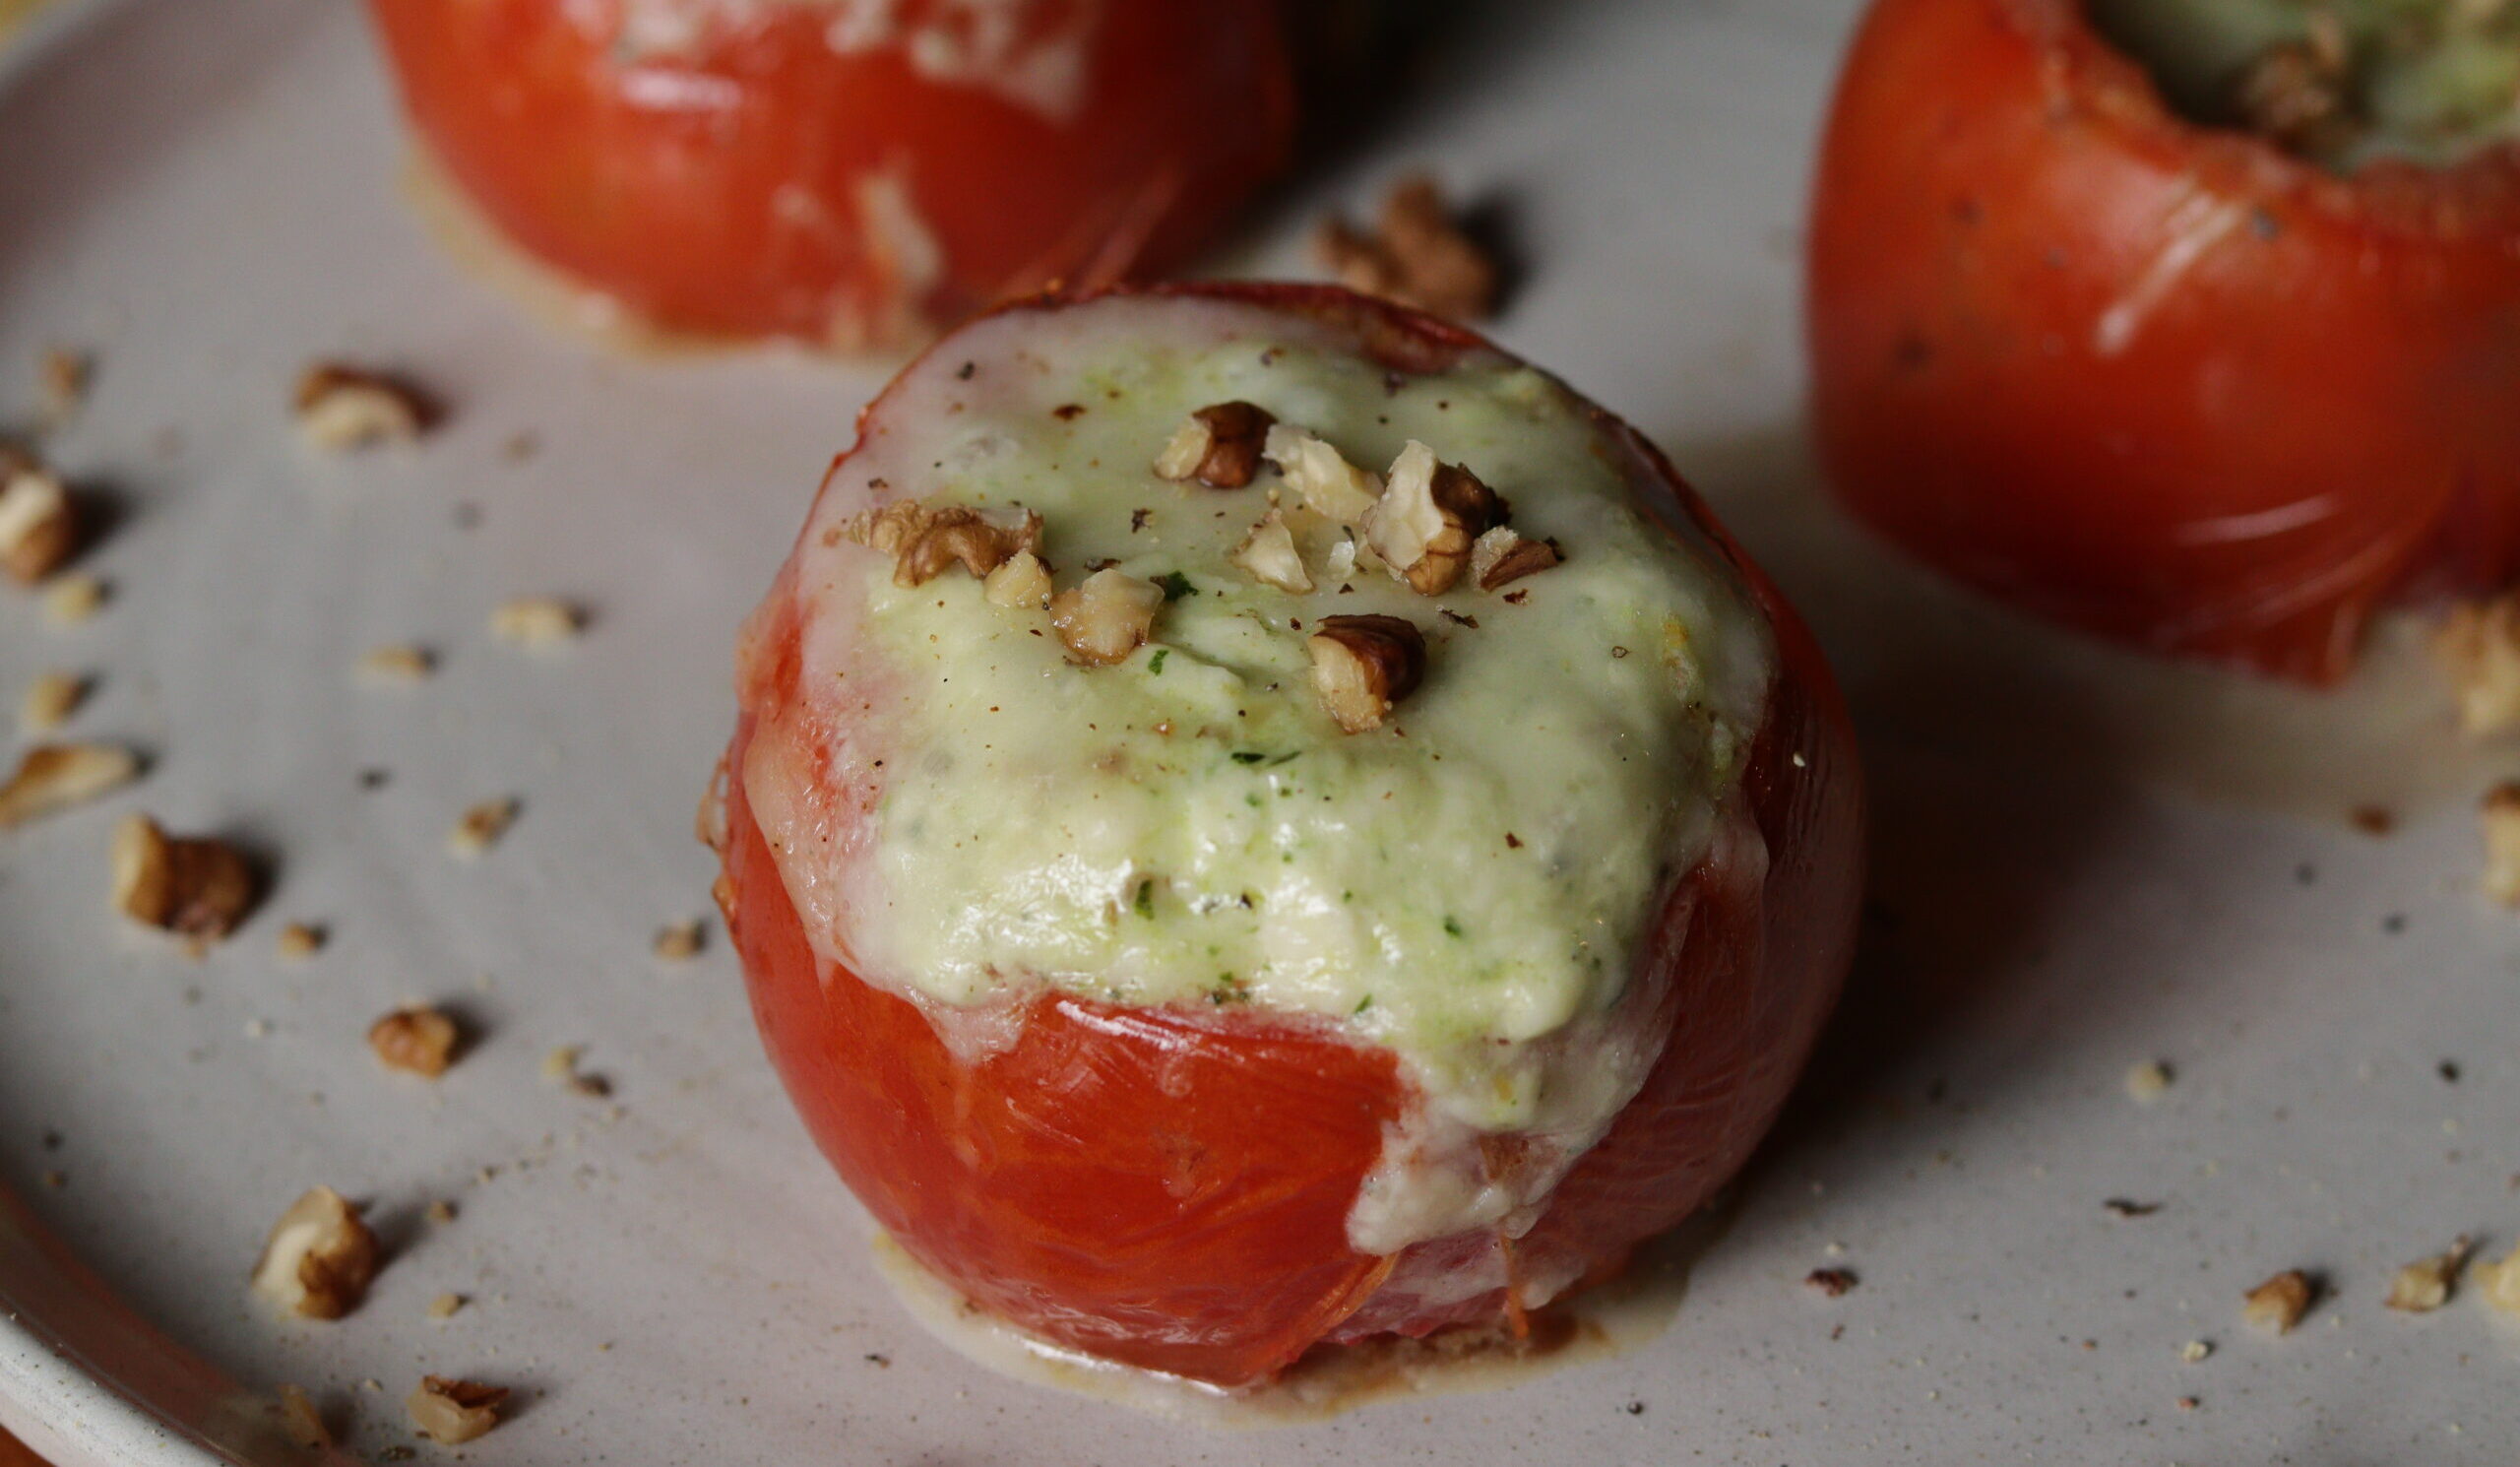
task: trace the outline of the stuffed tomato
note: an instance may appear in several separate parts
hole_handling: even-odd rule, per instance
[[[1822,147],[1810,243],[1807,313],[1817,430],[1835,485],[1857,514],[1926,563],[2034,612],[2121,641],[2318,682],[2343,674],[2373,608],[2407,594],[2498,587],[2520,571],[2520,7],[2410,0],[1877,0],[1855,39]]]
[[[1285,162],[1294,128],[1292,85],[1276,0],[371,0],[373,14],[420,140],[463,198],[523,254],[655,326],[699,336],[787,337],[845,350],[911,344],[987,304],[1054,283],[1107,284],[1180,260]]]
[[[869,406],[743,645],[739,724],[721,776],[722,897],[767,1047],[812,1134],[879,1224],[977,1307],[1068,1349],[1225,1386],[1261,1382],[1318,1344],[1502,1322],[1620,1268],[1634,1244],[1680,1221],[1737,1169],[1776,1114],[1840,988],[1859,889],[1860,794],[1848,721],[1810,637],[1650,444],[1561,384],[1458,328],[1331,287],[1197,287],[1010,306],[941,341]]]

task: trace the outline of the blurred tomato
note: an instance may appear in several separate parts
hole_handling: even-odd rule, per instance
[[[1782,661],[1768,715],[1732,808],[1745,834],[1672,885],[1638,977],[1669,976],[1662,1008],[1643,1017],[1670,1037],[1644,1088],[1555,1189],[1537,1227],[1519,1239],[1488,1231],[1421,1244],[1393,1258],[1356,1253],[1345,1227],[1359,1184],[1412,1098],[1390,1052],[1350,1043],[1323,1020],[1231,1008],[1123,1007],[1051,992],[1033,1000],[1012,1046],[971,1063],[956,1058],[918,1007],[814,955],[739,777],[754,733],[800,704],[795,613],[760,628],[726,771],[724,904],[767,1047],[810,1131],[868,1209],[905,1248],[985,1309],[1065,1345],[1144,1368],[1233,1386],[1267,1378],[1320,1342],[1520,1317],[1503,1288],[1444,1289],[1463,1269],[1510,1279],[1595,1277],[1617,1271],[1636,1243],[1682,1220],[1738,1168],[1778,1111],[1837,992],[1850,950],[1860,868],[1860,797],[1851,732],[1827,670],[1809,636],[1651,446],[1603,413],[1604,451],[1626,456],[1643,481],[1663,484],[1734,562],[1776,625]],[[1435,371],[1483,342],[1456,328],[1331,287],[1192,287],[1165,293],[1224,296],[1304,314],[1349,332],[1359,350],[1395,370]],[[850,820],[873,796],[854,790],[828,802]],[[1493,1166],[1511,1166],[1512,1139],[1497,1137]],[[891,407],[879,397],[860,427],[871,431]]]
[[[1810,242],[1808,319],[1818,435],[1837,487],[1854,511],[1922,560],[2031,611],[2111,638],[2320,682],[2344,673],[2374,606],[2414,591],[2497,586],[2520,572],[2520,147],[2501,146],[2438,170],[2391,160],[2339,177],[2245,134],[2195,127],[2173,115],[2143,70],[2092,32],[2078,0],[1877,0],[1855,39],[1823,144]]]
[[[845,350],[908,344],[987,304],[1054,283],[1102,285],[1177,263],[1284,164],[1295,123],[1289,65],[1273,0],[397,0],[371,4],[418,134],[469,200],[523,251],[659,326],[699,335],[792,337]]]

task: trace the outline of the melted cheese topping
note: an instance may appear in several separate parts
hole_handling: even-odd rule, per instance
[[[1664,1038],[1634,981],[1641,946],[1674,882],[1720,847],[1755,861],[1756,832],[1725,817],[1750,740],[1764,716],[1774,646],[1763,616],[1718,553],[1656,521],[1652,471],[1556,380],[1493,353],[1428,375],[1393,375],[1323,327],[1237,302],[1118,298],[971,326],[914,366],[867,417],[864,440],[832,477],[760,627],[801,627],[798,706],[754,712],[760,723],[741,778],[811,935],[825,956],[921,1003],[967,1053],[1011,1039],[1006,1019],[1043,985],[1116,1003],[1246,1007],[1309,1019],[1396,1054],[1420,1098],[1365,1186],[1350,1228],[1374,1253],[1482,1226],[1517,1227],[1640,1087]],[[1245,399],[1379,473],[1413,439],[1511,502],[1518,532],[1565,548],[1567,562],[1493,593],[1466,583],[1435,599],[1358,557],[1353,532],[1277,493],[1314,589],[1307,595],[1261,584],[1232,558],[1283,481],[1267,470],[1251,487],[1222,490],[1158,478],[1151,466],[1173,430],[1194,410]],[[868,506],[905,498],[1043,519],[1042,552],[1067,588],[1103,563],[1166,587],[1151,641],[1115,666],[1070,662],[1046,614],[990,605],[979,582],[956,570],[913,589],[895,585],[891,560],[837,532]],[[1426,634],[1427,667],[1382,729],[1344,734],[1322,708],[1308,674],[1307,630],[1334,613],[1409,618]],[[1504,1181],[1487,1176],[1477,1141],[1517,1134],[1549,1159]]]

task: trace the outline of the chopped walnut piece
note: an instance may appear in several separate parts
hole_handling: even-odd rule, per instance
[[[1385,196],[1374,234],[1363,233],[1337,217],[1326,220],[1316,232],[1314,250],[1323,267],[1349,287],[1456,320],[1477,320],[1492,312],[1499,287],[1499,272],[1492,258],[1460,228],[1431,176],[1417,174],[1400,179]]]
[[[388,1068],[431,1079],[441,1077],[451,1065],[461,1037],[458,1024],[442,1010],[428,1006],[410,1006],[398,1009],[376,1020],[367,1033],[367,1043],[378,1059]]]
[[[2146,1060],[2131,1066],[2124,1079],[2124,1088],[2129,1098],[2141,1105],[2151,1105],[2160,1099],[2173,1084],[2174,1074],[2168,1066],[2158,1061]]]
[[[326,1449],[334,1444],[333,1436],[320,1412],[305,1392],[295,1384],[283,1384],[278,1393],[279,1418],[284,1434],[293,1446],[310,1451]]]
[[[2280,1335],[2289,1333],[2307,1311],[2316,1292],[2311,1281],[2301,1270],[2289,1270],[2268,1278],[2245,1295],[2242,1313],[2248,1325]]]
[[[94,575],[74,574],[56,579],[44,595],[42,606],[45,619],[56,626],[76,625],[89,620],[102,606],[107,596],[106,585]]]
[[[274,1227],[251,1279],[254,1290],[283,1308],[309,1318],[339,1319],[357,1307],[378,1269],[381,1254],[377,1241],[353,1205],[330,1187],[318,1186],[298,1197]]]
[[[1503,501],[1467,470],[1439,462],[1428,446],[1412,439],[1392,466],[1383,497],[1362,517],[1368,544],[1386,563],[1393,573],[1422,595],[1436,596],[1454,587],[1468,568],[1474,542],[1507,515]]]
[[[1050,605],[1053,625],[1073,660],[1091,666],[1117,665],[1150,638],[1155,616],[1166,599],[1161,586],[1107,567],[1093,574],[1076,587],[1055,596]]]
[[[657,934],[653,943],[654,956],[668,961],[685,961],[697,956],[703,948],[705,927],[700,920],[692,920],[662,927]]]
[[[252,863],[241,852],[214,838],[171,838],[147,814],[127,815],[115,829],[111,854],[114,906],[136,922],[206,942],[225,937],[251,912],[259,897],[259,882]]]
[[[406,1399],[406,1408],[414,1427],[427,1437],[443,1445],[458,1445],[479,1438],[498,1425],[499,1410],[510,1394],[506,1388],[427,1374]]]
[[[2384,1302],[2388,1308],[2404,1312],[2429,1312],[2445,1304],[2472,1247],[2470,1240],[2461,1236],[2445,1250],[2397,1268]]]
[[[826,544],[848,541],[895,557],[894,582],[903,587],[916,587],[958,564],[976,579],[984,579],[1021,550],[1040,555],[1043,525],[1038,513],[1028,510],[1012,525],[1000,523],[965,506],[929,506],[914,500],[901,500],[859,513],[825,536]]]
[[[467,1301],[464,1295],[445,1291],[432,1300],[427,1311],[430,1318],[434,1320],[449,1319],[462,1310]]]
[[[1266,459],[1277,466],[1301,496],[1305,507],[1343,525],[1357,524],[1384,491],[1379,478],[1351,464],[1336,448],[1309,432],[1278,423],[1267,432],[1263,452]]]
[[[417,441],[436,415],[433,404],[414,387],[382,373],[335,361],[318,361],[303,370],[294,389],[293,408],[301,435],[316,448],[339,452]]]
[[[1551,542],[1527,540],[1508,527],[1498,526],[1486,530],[1473,544],[1469,570],[1470,579],[1482,591],[1496,591],[1507,584],[1557,566],[1564,557]]]
[[[1274,415],[1249,402],[1233,401],[1199,409],[1188,416],[1154,463],[1157,476],[1173,482],[1194,479],[1212,488],[1236,489],[1247,486],[1257,475],[1270,431],[1277,424]]]
[[[313,957],[328,941],[328,930],[320,925],[301,923],[289,923],[282,928],[276,939],[276,949],[282,958],[294,961]]]
[[[2499,1261],[2481,1262],[2474,1268],[2473,1277],[2480,1295],[2490,1308],[2502,1313],[2520,1315],[2520,1245],[2515,1245],[2511,1252]]]
[[[30,684],[22,698],[19,711],[19,726],[23,734],[38,735],[55,732],[67,722],[85,700],[91,681],[81,674],[55,670],[41,673]]]
[[[494,609],[489,626],[498,640],[526,648],[551,648],[571,642],[583,631],[586,618],[583,608],[558,598],[537,597],[512,600]]]
[[[133,781],[140,774],[140,759],[126,749],[101,744],[78,743],[70,744],[40,744],[26,750],[13,774],[0,788],[0,830],[41,818],[100,797]]]
[[[483,855],[502,838],[515,821],[521,809],[520,802],[512,797],[481,801],[468,808],[449,835],[448,846],[450,854],[460,859],[473,859]]]
[[[563,1045],[549,1051],[542,1061],[541,1070],[544,1079],[576,1094],[590,1098],[603,1098],[611,1093],[610,1083],[599,1075],[587,1074],[578,1069],[583,1051],[579,1046]]]
[[[67,562],[78,546],[78,519],[68,490],[57,476],[15,454],[0,448],[0,568],[23,585],[40,583]]]
[[[2487,859],[2483,884],[2488,895],[2506,906],[2520,906],[2520,782],[2506,781],[2488,792],[2481,805]]]
[[[2290,150],[2313,153],[2331,145],[2358,127],[2351,114],[2347,94],[2349,60],[2341,44],[2322,43],[2315,27],[2310,39],[2272,46],[2241,70],[2233,88],[2232,106],[2243,128]]]
[[[1805,1286],[1824,1297],[1832,1299],[1842,1297],[1856,1287],[1858,1280],[1852,1272],[1843,1268],[1826,1267],[1812,1270],[1803,1281]]]
[[[1263,584],[1294,595],[1308,594],[1315,588],[1282,511],[1271,508],[1228,558]]]
[[[2433,654],[2452,683],[2464,731],[2471,736],[2484,737],[2520,728],[2520,592],[2478,603],[2455,604],[2433,639]]]
[[[2200,1363],[2211,1356],[2213,1348],[2211,1343],[2201,1339],[2189,1339],[2180,1348],[2179,1355],[2182,1363],[2193,1364]]]
[[[42,398],[42,415],[47,426],[54,428],[65,426],[76,417],[86,402],[94,375],[94,359],[88,353],[54,345],[43,351],[37,361],[38,382]]]
[[[1414,692],[1422,678],[1426,659],[1422,634],[1416,625],[1400,617],[1372,614],[1324,617],[1308,640],[1315,688],[1324,707],[1346,734],[1361,734],[1380,727],[1393,706]]]
[[[360,658],[356,669],[365,681],[382,684],[412,684],[428,678],[435,671],[435,657],[428,649],[411,645],[387,645],[371,649]]]
[[[983,588],[984,600],[1001,608],[1038,610],[1047,606],[1055,589],[1049,568],[1033,550],[1025,549],[1016,551],[987,575]]]

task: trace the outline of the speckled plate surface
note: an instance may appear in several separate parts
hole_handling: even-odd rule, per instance
[[[512,1463],[1284,1463],[2088,1461],[2507,1463],[2520,1456],[2520,1340],[2468,1294],[2422,1318],[2381,1308],[2390,1269],[2469,1233],[2498,1255],[2520,1229],[2520,925],[2477,900],[2471,799],[2493,771],[2451,745],[2420,670],[2385,671],[2327,704],[2136,665],[2009,624],[1870,550],[1817,496],[1799,427],[1795,261],[1809,149],[1851,0],[1599,0],[1472,12],[1371,145],[1306,184],[1236,263],[1293,272],[1305,216],[1418,160],[1502,203],[1530,273],[1498,334],[1655,434],[1813,615],[1863,720],[1878,797],[1877,900],[1857,987],[1817,1072],[1710,1241],[1656,1286],[1669,1326],[1640,1343],[1482,1393],[1387,1398],[1322,1422],[1226,1434],[997,1376],[934,1341],[882,1282],[860,1214],[807,1145],[762,1057],[724,943],[681,965],[650,955],[658,926],[705,912],[711,861],[686,832],[727,719],[729,643],[879,371],[774,354],[625,358],[542,330],[435,247],[400,192],[405,151],[357,11],[346,0],[105,0],[40,16],[0,63],[0,423],[33,415],[35,352],[59,342],[96,352],[94,397],[46,449],[112,519],[87,562],[113,590],[96,620],[60,631],[25,593],[0,593],[0,689],[60,666],[99,679],[74,730],[149,751],[146,781],[105,803],[0,838],[0,1421],[66,1465],[277,1460],[260,1403],[284,1380],[314,1391],[363,1457],[410,1440],[398,1400],[423,1370],[518,1386],[521,1409],[468,1458]],[[276,862],[274,900],[235,941],[196,962],[106,910],[105,835],[129,808],[244,839]],[[365,1308],[338,1325],[276,1321],[243,1289],[265,1228],[314,1181],[368,1199],[393,1255]],[[299,450],[284,416],[295,369],[324,353],[405,367],[450,399],[448,425],[418,450],[335,462]],[[480,1038],[438,1086],[384,1075],[359,1040],[371,1018],[406,997],[456,1005]],[[533,658],[489,638],[488,610],[529,593],[577,598],[594,615],[578,646]],[[2272,1341],[2240,1327],[2239,1294],[2296,1265],[2330,1283],[2299,1333]],[[469,803],[516,796],[523,818],[485,860],[451,861],[444,836]],[[358,685],[361,651],[407,640],[439,652],[440,675],[404,692]],[[568,1043],[613,1087],[601,1100],[551,1086],[541,1057]],[[273,938],[292,919],[331,925],[320,956],[285,963]],[[2172,1066],[2169,1093],[2139,1108],[2121,1082],[2140,1059]],[[2386,839],[2338,818],[2371,801],[2399,815]],[[1825,1264],[1860,1280],[1832,1301],[1799,1282]]]

